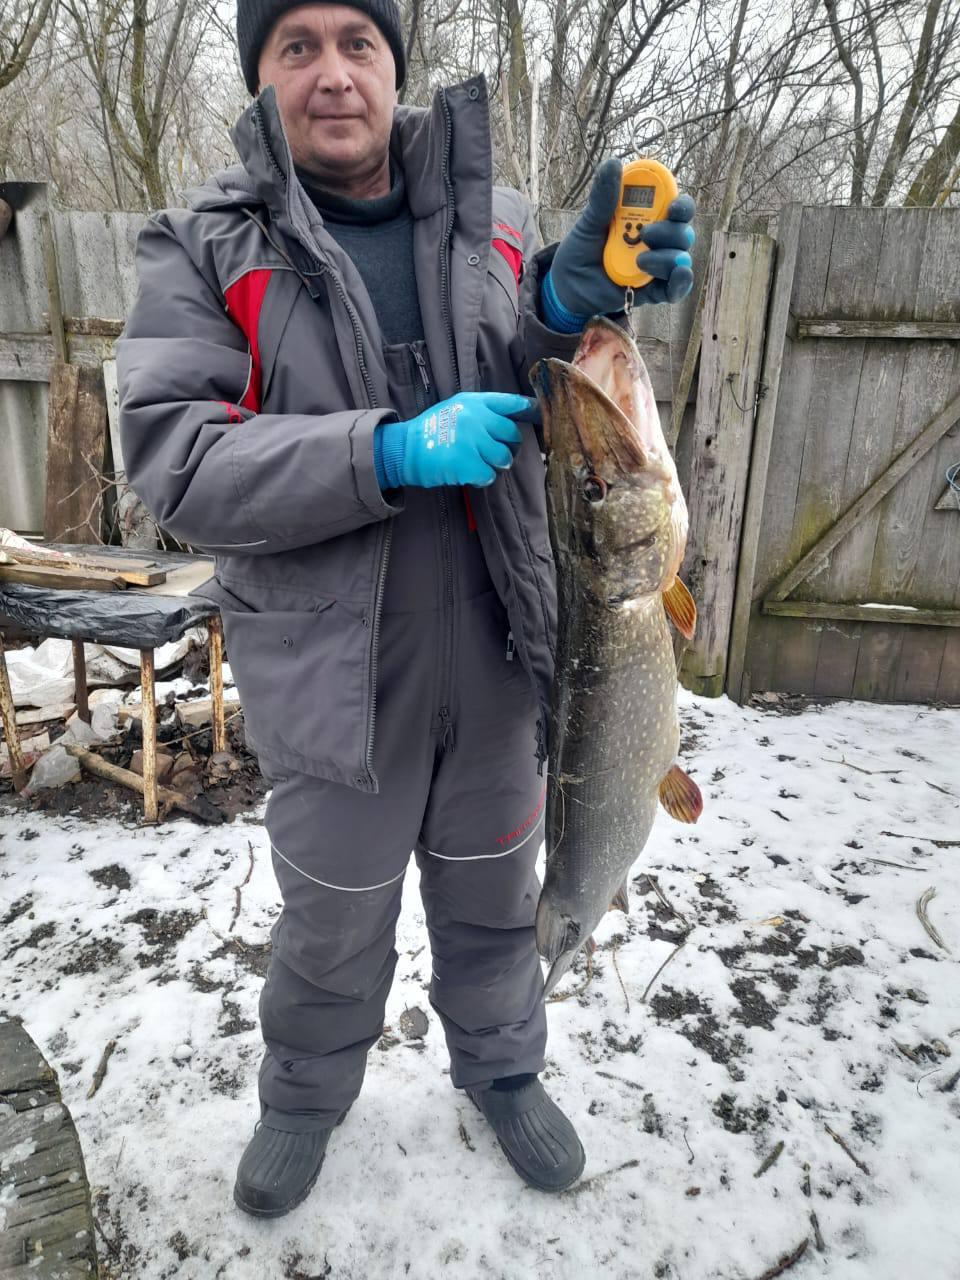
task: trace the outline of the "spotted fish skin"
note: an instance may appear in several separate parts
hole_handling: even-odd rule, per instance
[[[663,435],[649,377],[634,343],[619,327],[599,317],[588,324],[573,362],[542,360],[530,374],[541,405],[548,454],[547,475],[548,516],[558,581],[558,628],[546,818],[547,870],[537,912],[536,930],[539,953],[551,964],[544,991],[552,991],[613,901],[645,845],[656,815],[660,784],[674,765],[679,743],[676,664],[664,603],[683,557],[687,528],[686,506]]]

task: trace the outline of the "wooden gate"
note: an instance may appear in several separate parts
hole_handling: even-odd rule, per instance
[[[777,259],[770,302],[726,680],[727,693],[739,700],[763,690],[887,701],[960,702],[960,494],[949,485],[946,472],[960,461],[960,209],[868,209],[790,206],[780,218]]]

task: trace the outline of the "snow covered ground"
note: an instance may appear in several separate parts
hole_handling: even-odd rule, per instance
[[[588,1154],[584,1180],[558,1199],[521,1188],[473,1107],[449,1087],[441,1029],[425,998],[430,965],[413,868],[397,941],[400,961],[387,1016],[391,1033],[371,1055],[364,1093],[333,1140],[319,1184],[307,1202],[283,1220],[261,1224],[238,1213],[230,1197],[235,1166],[253,1124],[258,1059],[257,1000],[277,898],[263,829],[255,818],[210,830],[179,820],[153,830],[43,816],[12,807],[0,814],[0,1014],[19,1014],[57,1069],[83,1145],[98,1218],[104,1276],[188,1280],[383,1280],[394,1277],[574,1277],[760,1280],[809,1238],[806,1252],[782,1275],[849,1280],[956,1280],[960,1275],[960,1082],[960,711],[844,704],[787,714],[683,697],[684,763],[704,789],[705,815],[692,830],[662,814],[633,874],[631,915],[607,915],[589,982],[583,969],[566,979],[550,1008],[549,1087],[578,1125]],[[404,1038],[399,1016],[416,1005],[431,1019],[423,1042]],[[916,902],[928,887],[938,890],[927,909],[949,952],[928,937],[916,913]],[[85,1097],[107,1041],[117,1040],[103,1085],[90,1101]],[[689,927],[689,936],[642,1002],[643,991]]]

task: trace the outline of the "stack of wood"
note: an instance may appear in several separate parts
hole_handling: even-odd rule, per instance
[[[63,589],[112,591],[125,589],[129,586],[152,587],[165,583],[167,575],[155,560],[146,555],[112,556],[107,561],[92,550],[89,556],[66,553],[34,545],[7,530],[0,529],[0,582],[19,583]]]

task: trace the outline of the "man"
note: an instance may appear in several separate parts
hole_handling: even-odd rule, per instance
[[[217,556],[215,584],[249,738],[273,787],[265,817],[283,902],[260,1008],[266,1051],[259,1076],[261,1117],[239,1165],[234,1199],[248,1213],[275,1217],[302,1201],[317,1178],[330,1135],[360,1091],[367,1051],[378,1039],[395,964],[394,929],[409,850],[416,849],[433,959],[432,1001],[447,1034],[453,1085],[470,1093],[520,1177],[542,1190],[559,1191],[579,1177],[585,1156],[573,1127],[539,1083],[547,1032],[533,926],[538,887],[533,867],[542,829],[555,602],[540,453],[526,371],[539,355],[571,356],[588,315],[622,310],[624,296],[601,271],[602,244],[619,189],[619,163],[601,168],[586,213],[557,250],[539,254],[528,206],[516,192],[493,187],[486,90],[481,78],[439,92],[430,111],[395,108],[406,67],[395,0],[292,4],[285,0],[239,0],[237,38],[252,102],[232,132],[241,162],[148,223],[138,242],[139,295],[119,346],[124,460],[132,484],[165,528]],[[684,196],[648,235],[641,265],[656,277],[635,301],[671,300],[689,291],[692,202]]]

